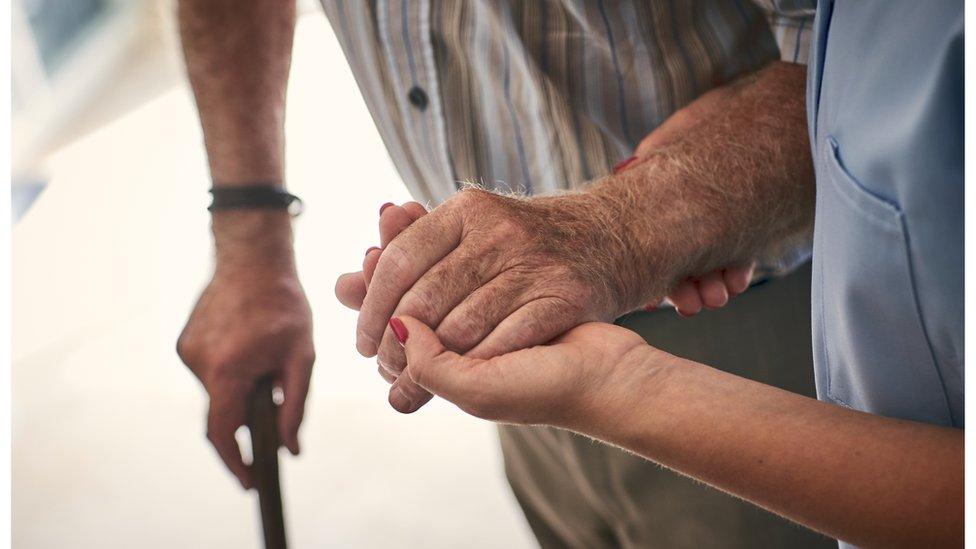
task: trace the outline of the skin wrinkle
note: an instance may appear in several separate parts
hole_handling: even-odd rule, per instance
[[[542,333],[553,337],[585,321],[579,319],[594,315],[587,312],[583,306],[578,303],[574,303],[561,296],[543,296],[532,300],[517,309],[490,332],[487,337],[468,353],[469,356],[482,358],[494,356],[503,352],[502,348],[511,349],[520,349],[544,343],[538,339]],[[517,329],[513,329],[513,324],[517,324]]]
[[[481,236],[475,231],[467,230],[457,246],[424,274],[404,295],[397,304],[394,317],[406,311],[433,326],[439,326],[470,294],[465,295],[460,292],[466,288],[483,286],[506,270],[502,267],[494,266],[502,261],[505,251],[497,236]],[[390,330],[385,330],[378,349],[379,357],[391,372],[401,372],[405,364],[400,346],[394,343]],[[468,269],[457,269],[458,264],[473,267]],[[487,242],[487,246],[478,244]]]
[[[607,229],[609,223],[595,222],[593,212],[588,207],[568,198],[580,198],[581,193],[571,193],[558,197],[530,199],[487,192],[469,185],[461,193],[465,198],[459,200],[460,206],[452,206],[463,211],[466,218],[477,219],[483,211],[490,211],[493,219],[510,220],[512,227],[507,229],[497,223],[491,224],[492,234],[497,235],[497,245],[508,255],[514,266],[523,265],[537,277],[533,285],[541,285],[553,279],[547,268],[565,267],[568,272],[565,279],[572,279],[573,275],[595,284],[585,284],[573,290],[577,293],[583,292],[581,300],[601,308],[612,301],[611,290],[606,280],[609,276],[606,259],[616,254],[602,245],[587,245],[586,240],[592,240],[595,232],[615,238],[615,232]],[[463,223],[466,233],[461,240],[477,239],[475,231],[482,230],[473,223]],[[531,249],[527,255],[524,249],[513,249],[509,244],[513,241],[528,241]],[[602,295],[585,295],[589,286],[602,287]]]
[[[494,278],[470,294],[456,307],[445,316],[441,323],[436,327],[435,331],[448,348],[464,353],[475,347],[487,334],[495,324],[534,298],[526,296],[526,291],[534,282],[527,269],[518,266],[502,271]],[[499,299],[508,294],[520,296],[514,300]]]
[[[501,271],[494,266],[501,251],[496,247],[490,247],[483,251],[463,242],[433,267],[416,283],[406,293],[397,307],[406,306],[416,311],[416,304],[421,304],[419,317],[432,326],[438,325],[442,319],[441,311],[449,311],[465,299],[465,295],[458,296],[458,290],[470,287],[480,287],[496,277]],[[454,265],[478,265],[478,268],[458,269]],[[471,261],[476,257],[481,257],[481,262]],[[442,291],[445,287],[450,291]]]

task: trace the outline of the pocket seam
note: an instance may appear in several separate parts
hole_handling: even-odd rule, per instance
[[[849,205],[862,213],[873,222],[889,231],[896,232],[902,232],[902,211],[898,205],[875,194],[863,186],[847,170],[840,157],[838,144],[834,136],[828,136],[824,154],[827,155],[826,161],[833,173],[828,176],[831,184]],[[838,174],[846,178],[845,182],[838,181],[834,174]],[[896,219],[888,219],[893,215]]]
[[[838,142],[829,134],[827,138],[829,151],[824,150],[826,168],[831,173],[819,175],[828,177],[832,187],[847,205],[856,211],[862,213],[870,223],[898,238],[900,251],[904,257],[908,289],[910,293],[910,307],[929,359],[928,367],[932,369],[940,388],[944,412],[949,421],[953,420],[952,410],[948,403],[945,385],[922,315],[919,305],[908,230],[903,213],[898,205],[870,191],[848,172],[840,158]],[[819,303],[820,313],[819,321],[822,347],[824,354],[825,365],[826,397],[838,404],[851,408],[857,409],[835,393],[833,370],[827,338],[824,291],[824,277],[821,275],[819,282],[821,298]]]

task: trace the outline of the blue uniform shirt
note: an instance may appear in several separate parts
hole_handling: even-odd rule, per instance
[[[820,0],[809,64],[808,93],[809,122],[817,180],[816,220],[813,253],[813,338],[817,388],[819,398],[862,411],[947,426],[964,427],[963,232],[963,4],[957,0]]]

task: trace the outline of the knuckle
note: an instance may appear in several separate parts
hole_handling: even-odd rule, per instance
[[[190,337],[185,330],[178,338],[176,342],[176,351],[177,355],[184,364],[190,365],[193,360],[195,354],[191,344]]]
[[[364,357],[371,357],[375,355],[379,345],[378,339],[366,328],[357,328],[356,350]]]
[[[380,257],[377,267],[377,272],[384,271],[396,282],[400,282],[408,280],[411,269],[411,257],[399,242],[395,240],[389,244]],[[370,290],[375,289],[371,287]]]
[[[390,356],[391,353],[387,352],[381,352],[377,359],[377,363],[379,367],[388,373],[394,376],[398,376],[404,370],[404,366],[401,360],[394,356]]]
[[[471,186],[460,189],[450,201],[453,205],[464,206],[469,206],[485,202],[490,195],[487,191]]]
[[[411,288],[404,297],[402,307],[398,309],[398,314],[406,314],[414,317],[426,323],[433,323],[438,319],[441,306],[441,303],[433,289],[425,285]]]
[[[299,351],[297,363],[304,367],[310,368],[314,364],[317,359],[317,354],[313,347],[308,347]]]
[[[466,311],[454,316],[437,329],[437,333],[446,347],[457,352],[464,352],[476,345],[481,338],[485,321],[477,313]]]
[[[417,385],[418,385],[424,388],[429,380],[429,373],[425,362],[416,362],[409,365],[409,367],[406,371],[411,380]]]
[[[413,384],[426,391],[426,388],[431,385],[440,385],[440,381],[443,377],[440,367],[440,359],[428,357],[411,363],[405,372],[413,383]]]
[[[567,322],[577,324],[583,320],[582,307],[569,300],[559,297],[552,297],[540,301],[537,307],[536,314],[529,315],[526,319],[526,331],[531,334],[544,335],[557,330]]]
[[[523,226],[509,215],[505,215],[493,220],[492,225],[494,227],[493,234],[493,238],[492,242],[498,244],[505,243],[510,244],[514,238],[526,236]]]
[[[181,362],[188,366],[194,361],[191,360],[189,351],[183,343],[178,339],[175,349],[177,355]]]
[[[397,376],[389,372],[382,366],[378,366],[377,370],[379,374],[386,382],[391,384],[397,380]]]

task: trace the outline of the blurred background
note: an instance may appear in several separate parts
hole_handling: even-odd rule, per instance
[[[12,526],[14,547],[261,547],[257,496],[241,491],[204,438],[205,393],[174,353],[176,337],[211,268],[206,162],[192,98],[183,74],[172,0],[14,0],[12,4],[13,325]],[[298,25],[289,94],[287,134],[289,186],[306,201],[306,213],[296,221],[299,268],[314,310],[318,358],[303,433],[303,454],[297,459],[282,453],[282,479],[290,541],[294,547],[529,547],[535,545],[504,479],[494,427],[437,400],[412,416],[397,415],[386,403],[387,386],[376,373],[374,361],[360,357],[354,350],[355,313],[341,307],[332,294],[336,275],[359,268],[364,250],[377,242],[377,211],[382,202],[410,199],[389,160],[332,31],[316,3],[305,2]]]

